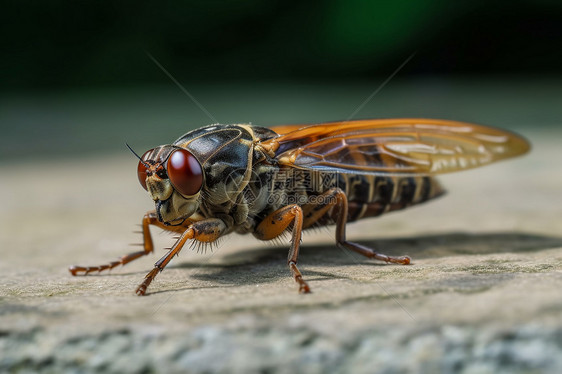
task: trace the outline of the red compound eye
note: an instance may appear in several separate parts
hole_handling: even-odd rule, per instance
[[[141,158],[143,161],[139,161],[138,167],[137,170],[138,178],[141,185],[146,191],[147,189],[146,181],[147,175],[147,167],[143,164],[146,155],[150,152],[152,152],[152,150],[148,150],[150,151],[145,152]]]
[[[198,161],[191,153],[184,149],[176,149],[170,156],[167,163],[167,172],[170,180],[175,189],[183,195],[190,196],[195,195],[201,189],[203,182],[203,177],[202,168]]]

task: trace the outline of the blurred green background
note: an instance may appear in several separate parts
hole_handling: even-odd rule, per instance
[[[340,0],[311,2],[250,0],[244,1],[163,1],[154,3],[91,1],[7,2],[0,16],[2,55],[0,62],[0,163],[38,158],[63,158],[126,152],[125,140],[141,153],[144,149],[172,141],[190,129],[213,123],[213,118],[222,123],[249,122],[261,125],[314,122],[347,119],[411,54],[416,54],[381,91],[356,114],[353,118],[424,116],[463,120],[516,129],[532,126],[558,126],[562,113],[562,1],[396,1]],[[151,60],[149,53],[211,113],[211,119]]]

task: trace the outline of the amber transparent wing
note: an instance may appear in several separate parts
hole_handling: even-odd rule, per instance
[[[293,124],[291,125],[282,125],[270,127],[269,128],[274,131],[278,134],[283,135],[300,129],[305,127],[316,126],[318,125],[313,125]]]
[[[523,138],[508,131],[462,122],[432,119],[404,118],[406,119],[381,119],[326,123],[315,125],[293,125],[272,127],[280,135],[262,143],[276,151],[276,156],[280,163],[297,167],[345,172],[355,172],[375,174],[438,174],[467,169],[523,154],[529,150],[529,143]]]

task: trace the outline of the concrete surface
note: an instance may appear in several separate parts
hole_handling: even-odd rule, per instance
[[[69,265],[98,265],[136,248],[128,246],[141,240],[133,231],[151,202],[136,180],[136,161],[129,155],[60,161],[46,160],[1,164],[0,194],[5,198],[2,205],[0,247],[0,372],[161,372],[312,373],[335,372],[372,373],[438,372],[471,373],[558,373],[562,368],[562,166],[559,147],[562,131],[555,128],[525,132],[535,147],[529,156],[441,178],[449,194],[425,205],[349,226],[348,237],[379,247],[381,253],[412,256],[413,266],[398,266],[372,262],[333,246],[333,229],[305,235],[299,264],[314,293],[300,296],[285,264],[288,245],[273,246],[246,236],[231,236],[223,240],[219,248],[200,255],[187,248],[156,279],[145,298],[135,296],[135,287],[164,251],[101,275],[74,278],[66,271]],[[172,238],[153,229],[157,249],[169,246]]]

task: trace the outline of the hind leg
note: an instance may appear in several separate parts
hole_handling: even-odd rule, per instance
[[[316,205],[308,204],[302,208],[305,212],[304,227],[309,227],[326,214],[329,214],[332,219],[336,222],[336,243],[341,248],[346,248],[370,258],[382,261],[407,265],[410,264],[410,257],[406,256],[390,256],[377,252],[374,249],[346,240],[346,227],[348,212],[348,204],[347,197],[341,189],[337,188],[333,188],[318,196]]]

